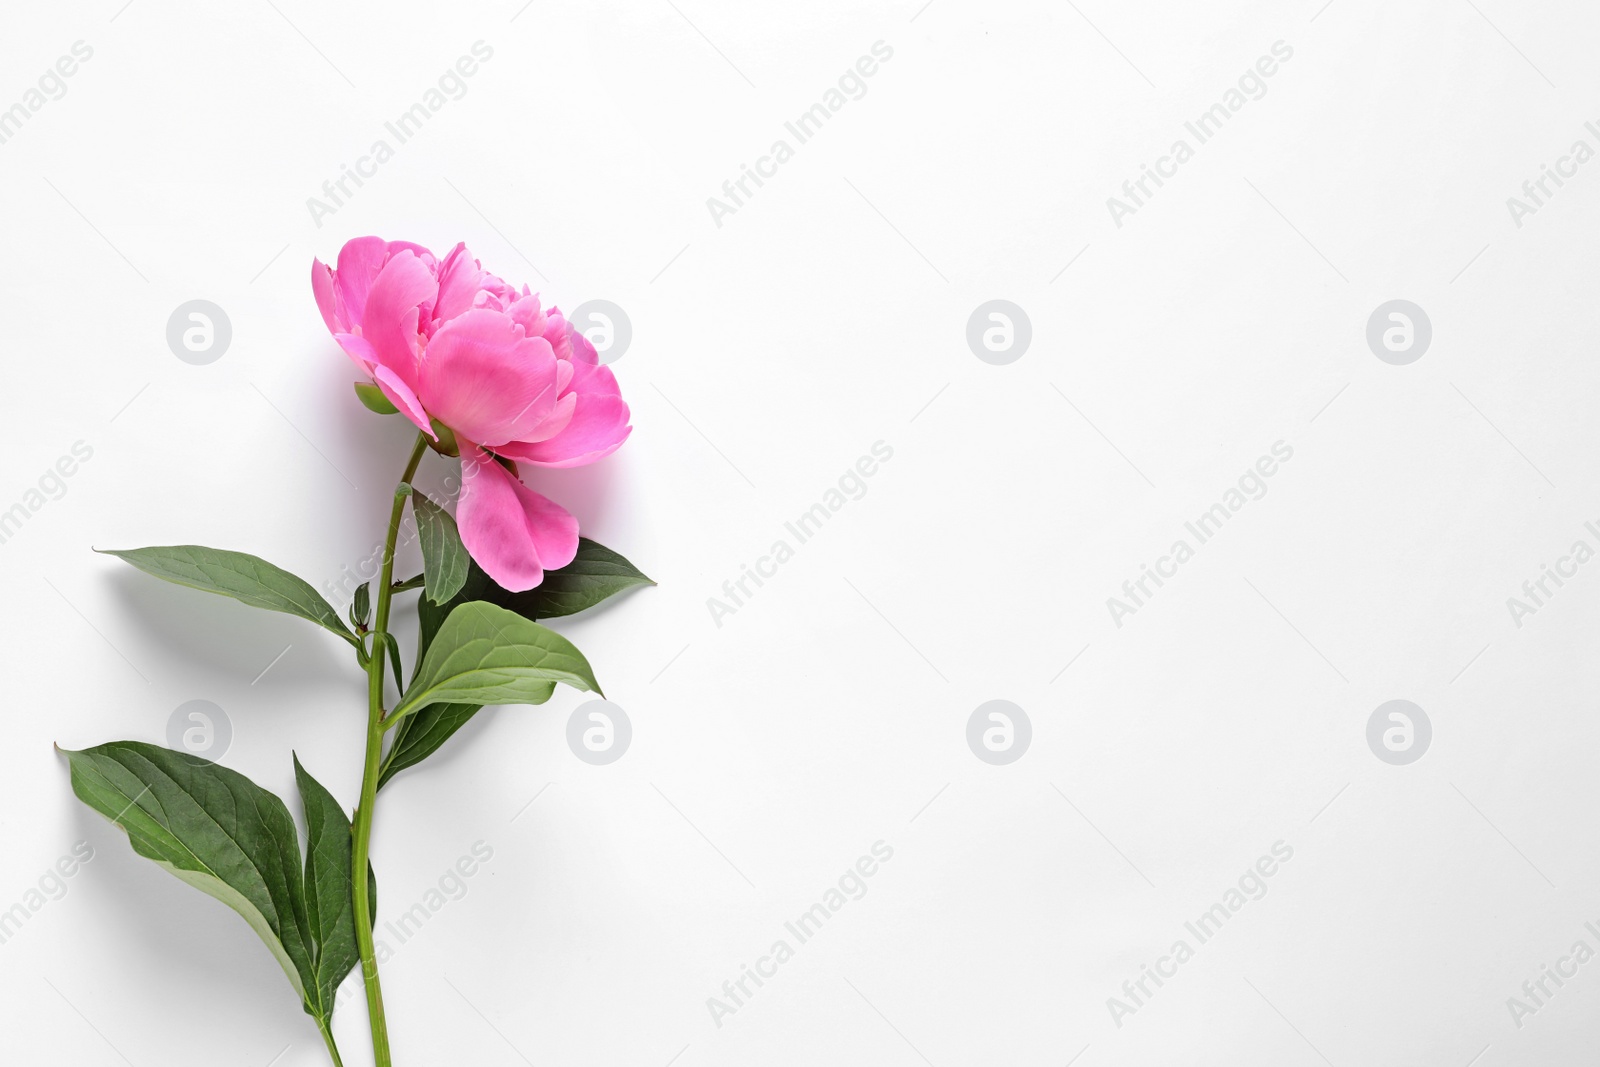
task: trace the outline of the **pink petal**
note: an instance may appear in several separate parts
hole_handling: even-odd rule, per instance
[[[332,270],[319,260],[314,259],[312,273],[312,283],[314,295],[320,312],[330,333],[336,334],[349,331],[349,324],[343,316],[336,290],[336,283]]]
[[[570,392],[561,396],[552,410],[539,424],[535,429],[519,436],[519,441],[501,447],[514,447],[548,440],[563,432],[567,428],[576,412],[579,396]],[[561,361],[557,362],[558,367],[568,365]]]
[[[392,257],[402,251],[409,250],[425,263],[432,272],[436,272],[438,264],[437,259],[429,249],[416,243],[404,241],[394,241],[386,243],[387,256]]]
[[[518,300],[520,296],[514,288],[495,275],[484,271],[478,286],[489,295],[496,310],[505,310]]]
[[[410,252],[424,264],[431,274],[436,266],[435,256],[423,246],[404,241],[386,242],[375,235],[351,239],[341,249],[335,274],[337,304],[345,330],[363,325],[371,288],[382,269],[391,259],[403,252]]]
[[[556,307],[552,307],[548,313],[542,334],[551,345],[558,358],[569,361],[573,358],[573,346],[572,337],[575,332]]]
[[[351,239],[340,249],[336,279],[340,299],[345,312],[347,326],[358,326],[362,324],[369,291],[387,256],[387,244],[376,235]]]
[[[591,365],[598,364],[599,360],[597,351],[587,337],[580,331],[574,328],[572,333],[573,361],[586,363]]]
[[[546,328],[546,318],[541,312],[539,297],[536,293],[519,297],[510,305],[508,312],[516,322],[523,327],[525,333],[530,336],[543,336]]]
[[[335,339],[361,370],[377,384],[381,392],[415,424],[431,437],[437,439],[427,415],[412,389],[393,371],[377,361],[377,355],[368,341],[354,334],[342,333],[335,335]]]
[[[421,430],[436,441],[438,435],[432,429],[429,417],[413,391],[397,374],[387,367],[380,365],[374,368],[373,374],[375,382],[386,397]]]
[[[597,353],[592,344],[583,334],[564,317],[558,308],[551,306],[541,333],[551,343],[559,358],[593,365],[599,362]]]
[[[575,363],[571,394],[578,397],[570,422],[562,432],[542,442],[515,442],[499,446],[494,450],[507,458],[555,468],[577,467],[598,460],[615,451],[626,439],[631,431],[629,408],[622,399],[610,368],[599,364]]]
[[[466,439],[490,447],[534,433],[557,405],[556,362],[543,338],[527,337],[508,315],[487,309],[473,309],[443,324],[430,342],[422,365],[420,395],[428,411]]]
[[[446,257],[439,269],[439,295],[433,306],[433,317],[442,324],[472,308],[483,272],[477,260],[468,252],[464,243],[459,243]]]
[[[377,356],[370,343],[360,336],[352,333],[337,332],[333,335],[341,348],[367,377],[372,377],[374,368],[378,365]]]
[[[372,346],[378,362],[392,370],[416,393],[420,345],[418,335],[419,307],[436,294],[436,284],[432,271],[413,251],[407,249],[401,251],[385,264],[372,284],[361,321],[361,334]]]
[[[575,557],[578,541],[578,521],[562,507],[530,489],[477,446],[462,441],[463,485],[456,513],[462,541],[470,554],[491,578],[510,591],[526,591],[542,582],[544,570],[564,566]]]

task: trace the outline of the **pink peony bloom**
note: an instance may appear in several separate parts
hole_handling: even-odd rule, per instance
[[[575,557],[578,538],[577,520],[559,505],[526,487],[513,472],[515,463],[567,468],[593,462],[615,451],[630,434],[629,413],[610,368],[600,365],[594,348],[553,306],[546,311],[525,285],[520,292],[486,271],[460,243],[441,261],[421,245],[364,237],[351,240],[341,249],[336,270],[314,260],[312,285],[323,319],[343,350],[403,414],[436,441],[433,419],[454,433],[464,468],[457,518],[463,543],[485,572],[507,590],[520,591],[538,586],[545,570],[564,566]]]

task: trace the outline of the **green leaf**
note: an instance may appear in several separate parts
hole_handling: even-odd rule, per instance
[[[346,938],[355,938],[349,905],[350,824],[325,792],[296,766],[311,828],[311,858],[303,874],[296,826],[282,800],[239,773],[191,755],[140,742],[118,741],[79,751],[66,751],[74,794],[126,832],[135,851],[238,912],[263,941],[283,969],[306,1011],[324,1022],[333,1008],[328,983],[348,972]],[[341,913],[335,903],[334,866],[343,870],[345,908]],[[311,896],[306,892],[306,876],[316,884]]]
[[[399,651],[398,642],[392,634],[386,635],[375,635],[375,640],[379,640],[386,645],[396,693],[403,693],[404,689],[402,665]]]
[[[150,574],[170,582],[231,597],[255,607],[296,615],[326,628],[354,645],[358,642],[335,610],[311,585],[291,573],[253,555],[192,545],[150,547],[127,550],[95,550],[115,556]]]
[[[354,382],[353,386],[356,394],[364,406],[376,413],[385,415],[398,413],[398,409],[383,393],[377,385],[369,382]]]
[[[440,747],[481,709],[481,705],[464,703],[442,703],[431,705],[407,716],[396,726],[394,740],[384,760],[378,783],[379,790],[398,772],[421,762]]]
[[[333,796],[303,768],[296,754],[294,766],[308,831],[304,876],[306,918],[314,946],[311,970],[312,980],[306,1010],[321,1020],[332,1016],[338,986],[359,961],[351,881],[352,853],[352,824]],[[369,866],[369,920],[376,915],[375,883]]]
[[[511,592],[498,585],[473,561],[469,561],[467,577],[452,602],[440,607],[430,605],[425,597],[419,604],[420,630],[419,659],[426,651],[427,645],[453,606],[472,600],[483,600],[505,608],[533,621],[570,615],[593,606],[612,596],[635,586],[656,584],[621,555],[592,540],[580,537],[577,555],[566,567],[546,572],[540,585],[526,592]]]
[[[413,509],[417,523],[424,562],[425,596],[437,604],[446,604],[460,591],[468,576],[470,557],[461,540],[455,519],[446,511],[424,495],[418,494],[413,497]]]
[[[539,619],[560,617],[573,614],[596,605],[614,595],[635,586],[656,584],[621,555],[592,540],[580,537],[577,555],[567,566],[547,572],[541,584],[528,592],[507,594],[512,602],[496,601],[529,618]]]
[[[453,610],[464,603],[475,600],[486,600],[494,603],[494,593],[499,589],[473,561],[469,566],[468,577],[462,588],[451,601],[442,605],[433,603],[427,596],[420,597],[417,603],[418,620],[419,624],[417,658],[414,665],[413,682],[437,633]]]
[[[479,711],[482,705],[467,703],[438,703],[421,709],[407,716],[399,722],[381,771],[378,785],[380,789],[399,771],[419,763],[434,752]],[[460,604],[477,597],[484,589],[499,589],[474,563],[470,565],[468,580],[452,602],[445,605],[435,605],[425,596],[418,600],[419,631],[416,671],[420,670],[432,641],[448,616]]]
[[[405,696],[390,717],[391,724],[409,714],[436,703],[542,703],[549,698],[557,681],[581,690],[601,692],[587,661],[566,638],[513,612],[484,601],[469,601],[454,608],[434,637]]]
[[[532,620],[573,614],[629,588],[654,583],[620,555],[590,539],[580,538],[577,556],[569,566],[547,572],[542,584],[530,592],[512,593],[492,581],[475,562],[469,561],[468,574],[460,590],[450,602],[439,606],[423,596],[418,602],[419,630],[417,661],[418,672],[438,631],[456,605],[476,600],[491,602]],[[441,703],[413,712],[399,722],[379,780],[380,787],[403,769],[416,765],[433,753],[474,716],[481,705],[466,703]]]

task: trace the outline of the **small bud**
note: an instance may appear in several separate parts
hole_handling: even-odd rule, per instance
[[[369,382],[357,382],[352,385],[361,402],[370,410],[379,414],[395,414],[399,411],[392,402],[385,396],[377,385]]]
[[[369,583],[363,583],[355,592],[352,604],[350,608],[350,618],[352,623],[358,631],[365,631],[370,613],[370,596]]]
[[[455,436],[451,430],[436,419],[430,419],[431,428],[438,439],[429,442],[429,447],[440,454],[452,457],[458,457],[460,453]]]

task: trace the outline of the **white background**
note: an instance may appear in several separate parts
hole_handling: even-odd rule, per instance
[[[0,773],[0,910],[18,902],[80,840],[95,856],[0,949],[0,1019],[10,1063],[317,1065],[326,1055],[275,964],[238,917],[132,854],[122,834],[74,800],[52,745],[164,739],[174,708],[198,698],[223,708],[234,735],[223,762],[290,796],[292,749],[348,805],[358,791],[365,686],[341,643],[306,624],[157,582],[88,549],[193,542],[257,552],[322,586],[372,552],[410,431],[361,409],[310,296],[308,265],[360,233],[472,248],[488,267],[566,307],[600,297],[627,309],[634,341],[614,367],[633,409],[634,437],[602,465],[531,479],[661,583],[562,624],[634,724],[632,748],[605,768],[579,762],[564,739],[579,694],[488,713],[382,793],[373,847],[384,920],[415,904],[479,840],[494,856],[383,968],[398,1064],[596,1064],[1563,1065],[1589,1062],[1600,1009],[1600,962],[1590,962],[1518,1027],[1506,1002],[1600,920],[1595,643],[1600,564],[1588,565],[1518,627],[1505,604],[1600,519],[1595,227],[1600,221],[1600,163],[1590,163],[1517,227],[1505,203],[1600,119],[1596,14],[1555,0],[1053,3],[732,4],[714,0],[342,5],[98,0],[86,5],[8,5],[0,48],[0,109],[14,103],[80,39],[94,55],[0,150],[5,444],[0,510],[19,502],[78,440],[94,454],[0,549],[8,698]],[[1137,614],[1115,626],[1105,603],[1280,440],[1294,456]],[[1120,229],[1105,205],[1280,40],[1294,51],[1253,99]],[[1280,839],[1294,858],[1135,1014],[1114,1022],[1108,1003]],[[737,212],[716,225],[705,205],[880,40],[894,57]],[[706,1005],[879,840],[894,858],[720,1027]],[[881,440],[894,458],[720,628],[706,605]],[[320,227],[306,205],[480,39],[494,57]],[[1397,297],[1425,308],[1435,335],[1420,361],[1392,367],[1367,348],[1367,316]],[[1425,708],[1434,738],[1420,762],[1391,767],[1367,748],[1367,718],[1391,698]],[[1034,733],[1023,759],[990,767],[966,746],[967,717],[992,698],[1024,707]],[[1033,344],[1007,367],[980,362],[964,339],[969,314],[995,297],[1026,309]],[[164,340],[168,315],[196,297],[226,309],[234,339],[211,365],[180,362]],[[370,1062],[359,996],[336,1022],[347,1064]],[[423,482],[438,486],[451,463],[430,456]]]

